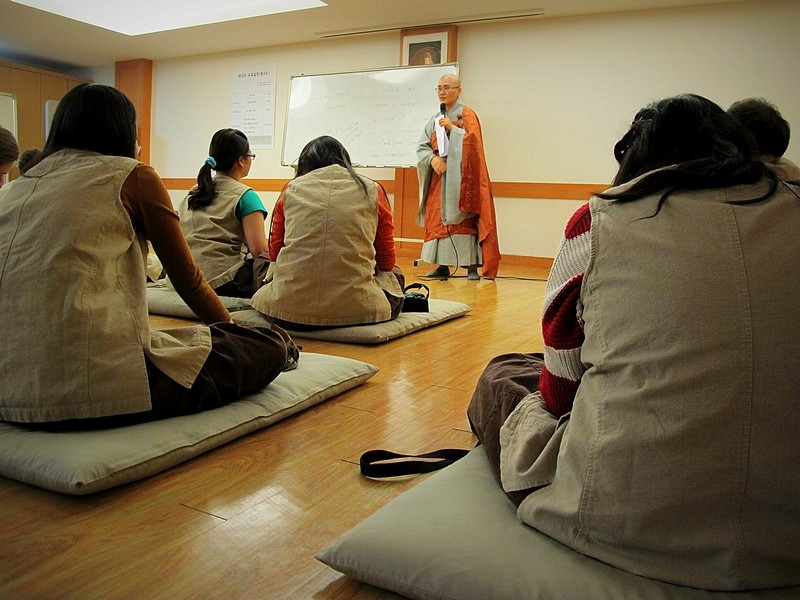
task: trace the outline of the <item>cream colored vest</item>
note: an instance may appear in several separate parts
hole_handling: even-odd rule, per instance
[[[0,335],[5,350],[0,355],[0,418],[23,422],[96,417],[137,412],[151,408],[144,355],[148,353],[163,371],[184,385],[191,385],[210,348],[208,328],[188,328],[188,347],[184,347],[171,336],[161,332],[154,333],[152,348],[145,293],[145,240],[137,234],[119,197],[122,184],[138,163],[132,159],[72,150],[58,152],[37,165],[4,196],[0,209]]]
[[[527,497],[518,510],[522,520],[574,549],[634,573],[679,584],[710,589],[743,589],[800,584],[800,331],[800,279],[797,265],[800,254],[800,199],[783,184],[770,200],[752,204],[729,203],[763,194],[763,184],[671,195],[655,218],[656,196],[625,204],[592,199],[592,256],[582,287],[586,339],[580,357],[587,366],[569,420],[552,439],[558,448],[558,461],[550,459],[550,483]]]
[[[243,265],[248,251],[246,246],[241,222],[236,217],[236,207],[239,200],[249,187],[227,176],[219,174],[214,177],[216,193],[211,205],[195,210],[188,210],[188,195],[183,199],[178,208],[182,229],[189,245],[192,254],[212,288],[217,288],[233,280],[236,273]]]
[[[395,295],[403,295],[399,283],[392,273],[377,272],[374,244],[378,220],[377,184],[367,179],[369,197],[342,166],[332,165],[312,172],[290,182],[284,194],[285,244],[268,270],[267,283],[254,294],[251,304],[259,311],[273,317],[297,323],[322,326],[339,326],[381,322],[391,319],[391,308],[383,289]]]

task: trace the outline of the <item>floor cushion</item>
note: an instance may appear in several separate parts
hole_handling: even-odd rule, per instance
[[[287,330],[292,337],[358,344],[379,344],[452,319],[466,315],[472,309],[469,305],[459,302],[440,299],[429,299],[429,312],[403,312],[395,320],[369,325],[349,326],[303,331]],[[148,308],[150,313],[183,318],[197,318],[176,292],[167,288],[161,284],[148,287],[147,292]],[[268,326],[268,323],[264,315],[251,307],[248,299],[221,297],[222,301],[231,313],[234,322],[247,324]]]
[[[260,429],[363,383],[379,370],[370,364],[348,358],[303,352],[297,369],[282,373],[262,391],[220,408],[197,414],[126,427],[96,431],[55,433],[34,431],[7,423],[0,423],[0,475],[51,490],[68,494],[81,495],[103,490],[152,475],[255,430]]]
[[[651,600],[780,600],[800,597],[800,587],[737,593],[712,592],[672,585],[640,577],[580,554],[523,524],[517,519],[515,508],[503,493],[491,474],[485,452],[480,446],[456,463],[431,476],[395,499],[317,554],[317,559],[350,577],[415,599],[456,600],[484,600],[491,598],[510,600],[553,600],[641,598]]]
[[[188,319],[197,319],[197,317],[176,291],[166,286],[162,281],[148,284],[146,292],[149,313]],[[238,310],[251,309],[250,300],[246,298],[226,297],[221,295],[220,300],[232,314]]]
[[[429,304],[429,312],[403,312],[394,320],[369,325],[347,326],[306,331],[287,330],[292,337],[345,343],[364,344],[379,344],[444,322],[467,314],[472,308],[467,305],[456,301],[430,299]],[[256,324],[264,316],[253,309],[231,313],[234,322],[245,323],[250,322]]]

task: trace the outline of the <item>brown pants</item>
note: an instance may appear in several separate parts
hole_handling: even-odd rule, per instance
[[[254,277],[255,268],[253,258],[245,259],[245,264],[239,269],[232,280],[214,289],[218,296],[244,298],[252,298],[253,295],[257,288]]]
[[[486,451],[492,472],[496,479],[500,484],[500,429],[507,418],[525,396],[538,390],[539,380],[544,362],[543,354],[539,353],[511,353],[498,356],[491,360],[480,377],[468,408],[468,418],[473,431]],[[517,506],[529,494],[531,490],[505,493]]]
[[[279,333],[267,328],[225,323],[210,325],[212,340],[212,349],[192,387],[188,389],[175,382],[162,372],[146,357],[152,408],[145,412],[86,419],[74,419],[54,422],[23,424],[33,428],[53,431],[101,429],[118,427],[196,413],[219,407],[237,400],[242,397],[259,391],[276,378],[283,368],[287,357],[286,343]]]

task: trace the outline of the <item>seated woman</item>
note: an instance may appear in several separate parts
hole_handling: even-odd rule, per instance
[[[84,84],[71,89],[60,102],[40,161],[9,187],[0,206],[0,315],[0,336],[7,350],[0,355],[0,420],[55,430],[120,426],[212,409],[262,389],[280,373],[287,360],[287,345],[279,331],[235,325],[192,258],[167,191],[155,170],[136,161],[136,113],[130,100],[111,86]],[[159,255],[180,296],[206,324],[167,331],[149,330],[145,270],[148,238]]]
[[[182,229],[194,258],[218,296],[250,298],[255,290],[253,269],[254,257],[267,253],[267,240],[265,230],[266,210],[257,193],[240,181],[249,174],[255,155],[250,150],[248,139],[241,131],[234,129],[222,129],[213,134],[207,157],[197,176],[197,183],[178,206]],[[216,176],[212,177],[212,170],[216,171]]]
[[[269,265],[265,284],[253,295],[252,306],[291,329],[345,326],[376,323],[395,319],[401,310],[403,299],[403,276],[395,264],[392,212],[384,190],[379,184],[355,173],[347,151],[334,137],[323,136],[308,142],[299,157],[295,177],[284,189],[273,211],[269,242]]]
[[[757,589],[800,584],[800,469],[800,420],[796,416],[800,383],[800,278],[795,276],[800,248],[800,187],[778,182],[774,173],[752,155],[744,131],[722,108],[697,95],[681,95],[656,102],[640,111],[614,151],[620,166],[612,188],[593,198],[571,217],[548,281],[542,319],[545,355],[508,354],[492,360],[479,381],[467,414],[504,490],[516,502],[521,520],[575,550],[638,575],[687,586],[717,590]]]

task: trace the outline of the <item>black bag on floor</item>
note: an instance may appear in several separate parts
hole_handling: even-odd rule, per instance
[[[468,449],[445,448],[419,455],[402,454],[380,449],[367,451],[360,457],[360,469],[363,476],[371,478],[385,478],[426,473],[441,469],[455,462],[469,453]]]
[[[430,292],[428,286],[421,283],[412,283],[404,288],[404,302],[402,312],[429,312],[429,296]],[[413,290],[421,290],[419,291],[411,291]]]

